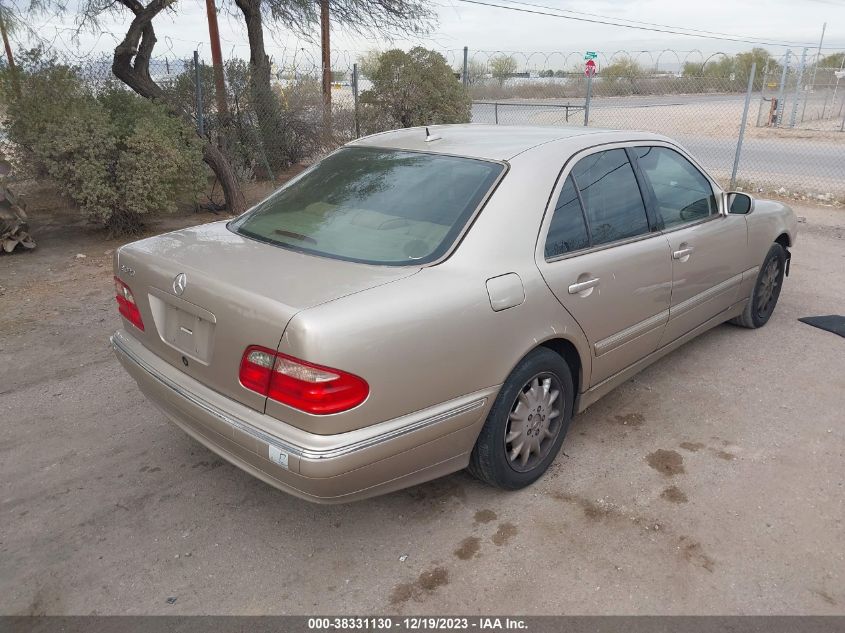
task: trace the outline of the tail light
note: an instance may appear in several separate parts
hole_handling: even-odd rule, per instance
[[[144,326],[141,315],[130,288],[118,278],[114,277],[116,296],[120,314],[141,331],[144,331]]]
[[[369,393],[369,385],[360,377],[335,369],[314,364],[258,346],[251,346],[245,350],[240,366],[239,377],[243,386],[277,401],[308,413],[321,415],[342,412],[357,406],[365,400]]]

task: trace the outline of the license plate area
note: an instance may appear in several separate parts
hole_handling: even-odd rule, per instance
[[[198,316],[171,305],[166,305],[165,325],[164,338],[166,342],[177,349],[203,362],[207,362],[211,351],[211,339],[214,325]]]
[[[180,299],[159,292],[149,294],[151,308],[159,335],[164,343],[191,358],[205,364],[210,362],[213,345],[213,337],[216,318],[213,314],[202,308]]]

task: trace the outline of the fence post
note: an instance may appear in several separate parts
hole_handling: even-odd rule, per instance
[[[592,86],[593,76],[591,72],[587,77],[587,83],[585,104],[584,117],[584,126],[588,126],[589,122],[589,117],[591,101],[592,93]]]
[[[804,48],[802,54],[799,66],[796,82],[795,98],[793,104],[790,119],[790,128],[794,128],[796,121],[799,101],[800,99],[802,84],[807,52],[808,48]]]
[[[787,50],[785,55],[780,82],[778,96],[778,102],[776,116],[777,117],[776,124],[777,127],[781,127],[782,123],[782,118],[784,110],[785,86],[791,51]]]
[[[845,115],[843,115],[842,123],[841,123],[839,132],[840,131],[841,132],[845,131]]]
[[[741,150],[746,126],[751,97],[753,90],[754,82],[756,71],[756,62],[753,62],[750,72],[742,117],[733,165],[730,185],[730,189],[734,189],[736,182],[736,178],[741,154]]]
[[[498,126],[498,102],[494,102],[494,121]]]
[[[468,47],[464,45],[463,52],[463,56],[462,79],[463,87],[466,89],[468,85],[468,79],[467,75],[468,65]]]
[[[195,71],[195,87],[197,116],[197,128],[199,136],[204,136],[203,106],[202,101],[202,88],[200,67],[199,64],[198,51],[194,50],[193,56]]]
[[[358,99],[358,64],[353,62],[352,84],[354,111],[354,124],[355,138],[359,138],[360,136],[359,118]]]

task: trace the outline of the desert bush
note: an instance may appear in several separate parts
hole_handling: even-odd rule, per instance
[[[182,121],[171,116],[163,106],[116,87],[109,87],[95,95],[72,67],[51,62],[22,68],[19,74],[21,89],[18,95],[4,89],[5,129],[9,140],[15,147],[14,155],[20,164],[36,175],[47,175],[55,181],[62,192],[75,202],[90,221],[106,227],[112,233],[134,233],[140,229],[144,218],[154,213],[174,211],[179,199],[196,200],[205,185],[206,174],[202,159],[202,142]]]
[[[469,122],[471,113],[471,99],[441,54],[417,46],[408,52],[391,50],[381,54],[368,75],[373,87],[360,93],[360,119],[362,131],[368,133],[400,127],[410,127],[419,125]]]

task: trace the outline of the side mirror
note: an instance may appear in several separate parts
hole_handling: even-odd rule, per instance
[[[753,208],[753,198],[748,194],[740,192],[729,192],[727,195],[727,202],[728,212],[731,214],[747,214],[751,212]]]

